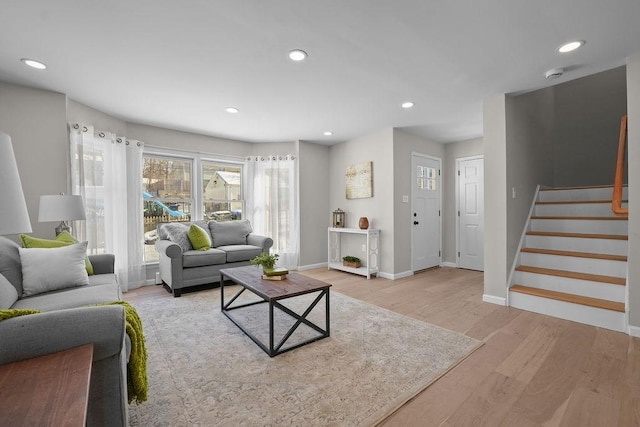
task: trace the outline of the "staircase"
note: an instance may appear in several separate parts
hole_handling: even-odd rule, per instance
[[[609,186],[548,189],[540,189],[523,238],[509,293],[509,306],[626,333],[626,316],[625,312],[627,264],[627,216],[615,216],[610,208],[613,188]],[[624,187],[623,199],[628,198]]]

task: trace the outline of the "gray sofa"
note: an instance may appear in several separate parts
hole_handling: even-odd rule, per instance
[[[162,282],[175,297],[179,297],[183,289],[188,287],[218,282],[220,278],[220,269],[248,265],[253,258],[263,252],[268,252],[273,244],[273,240],[269,237],[252,234],[251,223],[247,220],[241,220],[220,222],[212,220],[210,221],[201,221],[173,223],[163,223],[158,225],[158,239],[155,244],[159,255],[159,271]],[[187,234],[190,224],[195,224],[207,231],[212,242],[211,247],[205,250],[194,250],[189,241]]]
[[[45,355],[90,343],[94,343],[94,350],[87,418],[87,425],[106,426],[123,426],[128,425],[126,364],[130,349],[130,342],[126,334],[124,308],[119,305],[92,307],[86,306],[122,300],[122,295],[114,270],[114,256],[109,254],[89,256],[95,274],[89,277],[89,285],[69,288],[23,297],[22,267],[18,244],[0,236],[0,285],[1,309],[31,308],[42,311],[42,313],[11,318],[0,321],[0,365]],[[6,296],[17,294],[18,299],[10,305],[12,298]],[[7,288],[13,286],[16,292]]]

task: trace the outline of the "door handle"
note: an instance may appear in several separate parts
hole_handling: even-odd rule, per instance
[[[413,223],[414,225],[418,225],[420,223],[418,221],[414,221]]]

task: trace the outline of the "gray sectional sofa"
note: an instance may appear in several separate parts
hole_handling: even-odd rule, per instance
[[[225,268],[248,265],[253,258],[263,252],[268,252],[273,244],[273,240],[269,237],[252,234],[252,228],[249,220],[240,220],[219,222],[213,220],[207,221],[164,223],[158,225],[158,239],[155,244],[159,255],[159,271],[161,280],[177,298],[181,295],[182,289],[193,286],[218,282],[220,278],[220,269]],[[211,239],[211,247],[204,250],[194,250],[187,235],[190,225],[195,224],[208,232]]]
[[[126,365],[130,350],[130,341],[126,335],[124,308],[119,305],[88,307],[90,305],[118,301],[123,298],[114,270],[114,256],[109,254],[89,256],[94,272],[87,285],[67,288],[24,296],[22,266],[18,243],[0,236],[0,309],[30,308],[39,310],[43,313],[19,316],[0,321],[0,365],[28,359],[76,347],[89,343],[94,343],[94,350],[87,418],[87,425],[104,426],[124,426],[128,424],[127,409],[127,386]]]

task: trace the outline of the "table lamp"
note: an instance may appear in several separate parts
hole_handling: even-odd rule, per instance
[[[32,232],[30,221],[13,150],[10,136],[0,131],[0,235],[6,235]]]
[[[39,214],[39,222],[45,222],[60,221],[60,224],[55,228],[56,236],[65,231],[69,232],[70,228],[67,221],[74,220],[82,220],[86,219],[85,211],[82,197],[78,195],[65,195],[61,193],[58,195],[43,195],[40,197]]]

